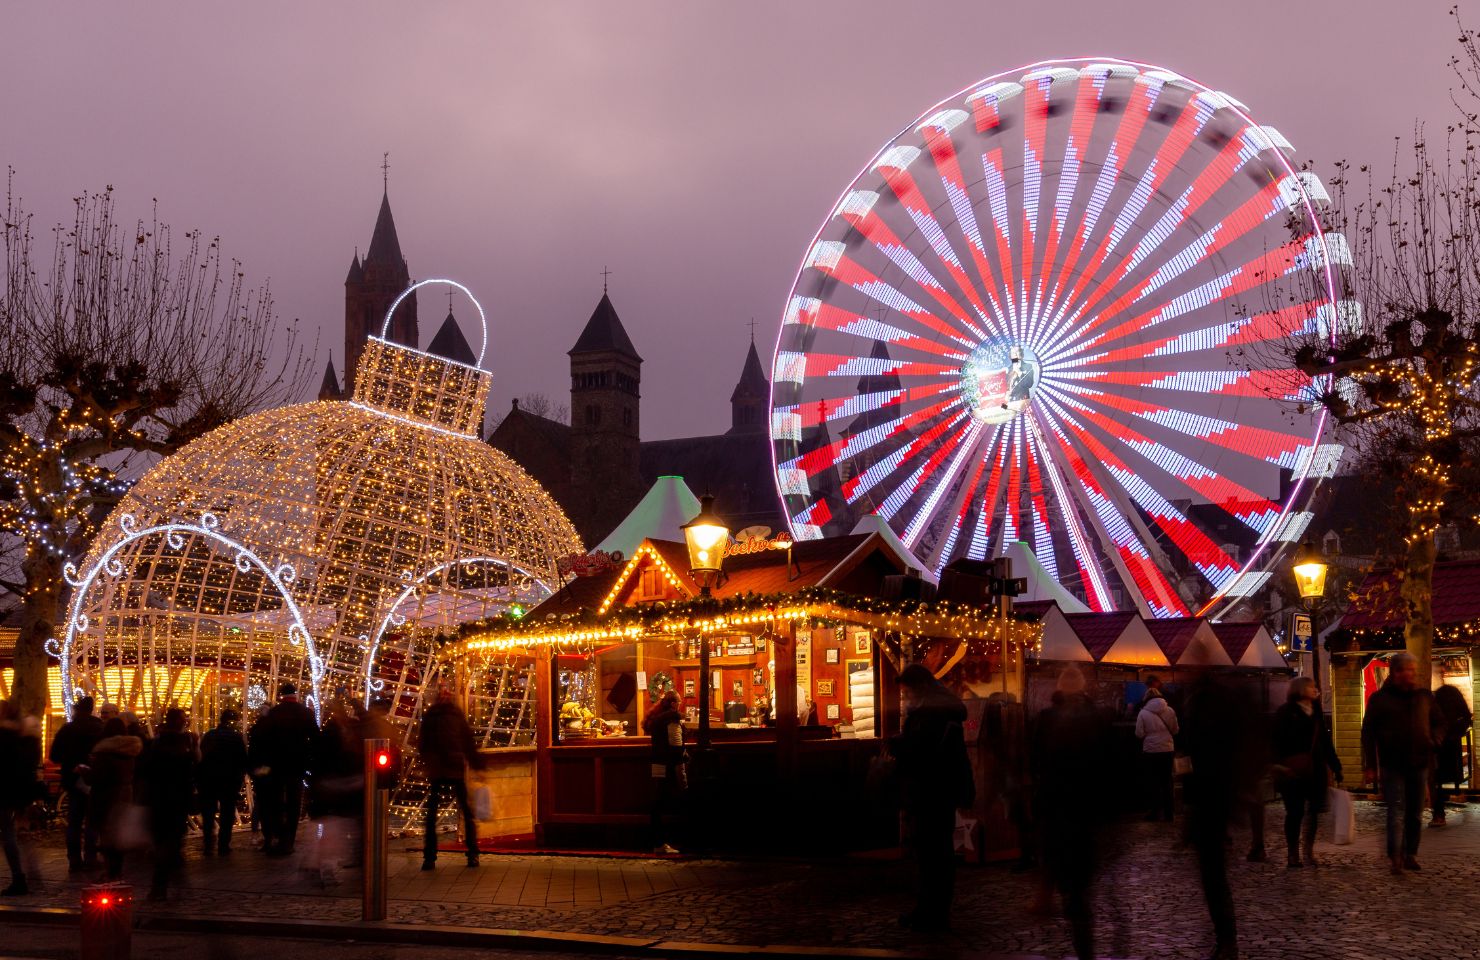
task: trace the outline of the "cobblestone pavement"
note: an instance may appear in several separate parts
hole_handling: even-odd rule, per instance
[[[962,868],[953,932],[924,945],[898,929],[895,919],[909,900],[909,866],[899,861],[745,861],[616,859],[527,855],[485,856],[479,869],[465,868],[458,854],[445,854],[434,872],[419,871],[419,856],[399,841],[393,846],[389,891],[391,921],[560,931],[750,945],[778,944],[922,948],[934,956],[1070,955],[1066,928],[1058,917],[1030,913],[1037,878],[996,866]],[[1448,828],[1423,831],[1422,872],[1391,878],[1380,855],[1383,808],[1359,802],[1359,838],[1353,846],[1318,845],[1322,868],[1286,871],[1281,853],[1282,810],[1269,807],[1270,862],[1256,865],[1241,858],[1247,838],[1236,836],[1238,855],[1230,858],[1243,957],[1274,958],[1480,957],[1480,914],[1465,902],[1480,876],[1480,804],[1450,814]],[[1210,952],[1211,933],[1191,852],[1176,850],[1171,826],[1138,822],[1126,825],[1103,870],[1097,897],[1101,950],[1106,957],[1197,958]],[[139,903],[139,911],[353,921],[359,916],[358,871],[344,871],[337,884],[306,874],[298,863],[266,859],[244,842],[228,861],[200,859],[194,837],[185,882],[164,904]],[[66,877],[57,839],[41,844],[43,885],[39,893],[13,904],[75,906],[81,881]],[[127,871],[141,893],[147,885],[147,863],[140,858]]]

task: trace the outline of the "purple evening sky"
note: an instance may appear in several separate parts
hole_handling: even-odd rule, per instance
[[[1325,169],[1337,158],[1388,164],[1394,140],[1423,118],[1435,129],[1451,119],[1449,58],[1457,48],[1447,2],[1388,0],[984,3],[774,2],[258,3],[7,4],[2,16],[0,160],[17,168],[17,189],[45,222],[67,215],[68,197],[112,183],[129,218],[146,215],[154,196],[167,223],[220,235],[254,282],[270,277],[280,313],[319,333],[319,360],[342,357],[343,278],[355,247],[366,248],[379,199],[382,151],[391,151],[390,196],[412,276],[453,276],[479,293],[493,321],[494,409],[531,390],[566,396],[566,352],[600,295],[602,266],[610,265],[612,298],[644,360],[644,434],[651,438],[711,433],[728,427],[728,394],[739,373],[752,315],[767,359],[800,255],[834,200],[883,141],[927,107],[981,77],[1049,56],[1110,55],[1159,63],[1235,95]],[[438,294],[422,298],[423,338],[430,338],[446,306]]]

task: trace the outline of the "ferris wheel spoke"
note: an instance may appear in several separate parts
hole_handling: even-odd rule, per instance
[[[968,313],[924,263],[907,247],[890,226],[873,211],[880,195],[871,191],[852,191],[839,206],[838,215],[872,243],[874,248],[910,279],[953,318],[966,334],[979,338],[986,335]]]
[[[1023,424],[1024,442],[1023,446],[1028,469],[1029,514],[1032,526],[1034,554],[1052,578],[1056,580],[1060,579],[1057,556],[1050,531],[1047,499],[1044,487],[1044,468],[1040,462],[1041,450],[1026,418],[1020,418]]]
[[[1107,611],[1114,608],[1109,588],[1097,558],[1097,553],[1082,523],[1077,506],[1079,500],[1068,492],[1078,486],[1061,464],[1056,461],[1052,447],[1045,441],[1040,423],[1044,416],[1039,407],[1029,412],[1027,428],[1044,464],[1044,470],[1055,493],[1055,500],[1070,546],[1070,550],[1080,574],[1090,606],[1097,611]]]
[[[938,317],[935,312],[923,306],[846,254],[843,243],[834,241],[822,241],[815,247],[807,265],[825,276],[847,285],[874,302],[893,310],[923,327],[968,347],[974,342],[960,330]]]
[[[1226,146],[1218,164],[1205,171],[1185,189],[1132,250],[1111,270],[1111,278],[1099,286],[1085,307],[1086,315],[1113,315],[1210,257],[1221,253],[1232,244],[1264,226],[1268,220],[1298,212],[1303,196],[1295,182],[1296,174],[1268,182],[1183,248],[1165,245],[1163,241],[1184,224],[1191,224],[1206,204],[1232,183],[1235,174],[1244,168],[1248,160],[1266,150],[1274,151],[1278,149],[1270,134],[1255,126],[1246,126]],[[1155,269],[1147,280],[1102,307],[1104,299],[1121,288],[1134,272]]]
[[[937,539],[921,557],[926,566],[938,573],[955,553],[956,546],[963,530],[970,521],[973,509],[978,501],[984,479],[990,472],[988,468],[999,446],[999,439],[1003,432],[1000,424],[992,427],[991,431],[978,441],[975,447],[974,465],[970,468],[971,478],[961,486],[945,514],[951,518],[950,526],[945,536]]]
[[[847,503],[852,504],[873,493],[880,484],[898,477],[898,482],[874,501],[880,505],[876,511],[887,519],[892,519],[951,450],[947,448],[960,442],[976,422],[965,413],[958,413],[948,419],[942,419],[920,433],[907,443],[878,459],[855,477],[843,483],[843,495]]]
[[[1005,330],[1005,313],[993,290],[979,287],[967,272],[958,253],[952,246],[945,230],[936,218],[908,167],[922,152],[916,147],[896,147],[886,152],[875,167],[903,207],[919,235],[923,237],[943,267],[972,305],[982,322]]]
[[[908,523],[901,538],[907,547],[913,547],[926,525],[935,518],[941,501],[948,492],[957,486],[956,482],[962,471],[963,466],[974,459],[979,460],[977,449],[981,441],[984,424],[968,416],[966,429],[954,443],[942,443],[917,474],[912,493],[923,485],[928,487],[929,491]],[[949,458],[949,462],[944,473],[939,473],[939,468]]]
[[[836,464],[852,460],[871,451],[880,444],[888,442],[903,443],[911,438],[913,430],[929,430],[936,422],[954,416],[953,409],[959,407],[959,399],[949,397],[915,411],[898,410],[893,416],[859,431],[822,444],[778,466],[787,470],[798,470],[807,478],[818,476]]]
[[[1142,339],[1096,354],[1076,366],[1083,371],[1100,371],[1107,367],[1121,370],[1128,364],[1155,358],[1183,356],[1182,366],[1190,372],[1201,362],[1204,366],[1223,367],[1216,372],[1238,372],[1228,367],[1227,353],[1230,349],[1251,346],[1284,339],[1297,334],[1314,332],[1318,328],[1323,301],[1309,301],[1266,313],[1239,317],[1233,320],[1221,319],[1211,325],[1189,329],[1179,333],[1172,329],[1161,335]],[[1201,361],[1198,354],[1207,354]]]
[[[1245,487],[1229,477],[1191,459],[1179,451],[1147,436],[1119,418],[1110,415],[1092,393],[1080,395],[1078,402],[1062,394],[1058,395],[1062,403],[1071,406],[1101,433],[1155,465],[1173,484],[1173,488],[1182,487],[1233,516],[1258,533],[1263,534],[1278,520],[1280,509],[1277,504]]]
[[[961,343],[954,340],[943,344],[937,337],[923,337],[880,319],[861,315],[856,312],[826,303],[811,297],[794,297],[783,321],[783,337],[799,329],[830,332],[849,337],[866,348],[857,355],[864,356],[873,345],[881,343],[955,360],[963,356]]]
[[[1131,526],[1131,515],[1112,499],[1105,486],[1070,439],[1066,425],[1073,420],[1060,410],[1054,410],[1052,400],[1045,396],[1045,409],[1052,412],[1045,420],[1068,469],[1067,475],[1072,481],[1071,490],[1101,539],[1125,589],[1133,595],[1139,608],[1148,614],[1159,616],[1179,616],[1186,609],[1165,576],[1156,565],[1142,540]]]
[[[1098,334],[1088,331],[1076,338],[1075,347],[1081,355],[1097,349],[1101,350],[1125,337],[1139,335],[1164,323],[1178,321],[1187,325],[1199,311],[1213,311],[1226,304],[1229,299],[1265,286],[1301,269],[1307,250],[1307,241],[1294,241],[1258,257],[1165,302],[1155,305],[1133,304],[1143,307],[1143,311]],[[1111,321],[1114,317],[1101,317],[1093,325],[1099,327]]]
[[[1091,460],[1110,482],[1106,485],[1128,509],[1127,517],[1142,535],[1143,542],[1150,548],[1154,542],[1151,533],[1140,521],[1140,512],[1148,517],[1215,588],[1222,589],[1238,572],[1238,564],[1196,524],[1149,483],[1143,473],[1130,467],[1112,447],[1129,447],[1122,427],[1105,419],[1092,417],[1092,411],[1076,405],[1074,413],[1083,417],[1084,421],[1072,423],[1071,429],[1091,454]],[[1069,398],[1060,398],[1071,405]]]
[[[976,216],[974,206],[961,167],[951,132],[966,119],[965,115],[944,117],[939,113],[934,116],[935,123],[922,124],[920,131],[924,137],[941,183],[968,248],[982,288],[997,307],[997,313],[1005,329],[1015,322],[1016,305],[1010,288],[991,265]]]

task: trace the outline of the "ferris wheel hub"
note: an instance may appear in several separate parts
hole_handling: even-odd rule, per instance
[[[997,337],[984,342],[973,351],[962,365],[960,387],[965,405],[974,418],[986,424],[1004,424],[1028,409],[1034,391],[1042,376],[1042,365],[1036,353],[1027,345],[1005,337]]]

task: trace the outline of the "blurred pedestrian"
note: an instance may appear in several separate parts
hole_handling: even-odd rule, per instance
[[[183,709],[175,707],[167,709],[162,725],[143,756],[143,777],[148,803],[150,835],[153,843],[155,863],[148,900],[164,900],[168,882],[183,866],[182,848],[192,804],[198,746],[194,733],[187,729],[187,717]]]
[[[1188,696],[1184,736],[1192,770],[1184,783],[1189,797],[1188,834],[1197,855],[1200,879],[1215,936],[1214,960],[1234,960],[1238,955],[1235,907],[1227,874],[1227,851],[1232,814],[1241,797],[1251,792],[1263,746],[1258,743],[1259,711],[1251,696],[1227,672],[1209,669],[1193,685]]]
[[[1034,807],[1038,815],[1046,880],[1059,892],[1077,959],[1088,960],[1096,956],[1092,886],[1099,862],[1107,794],[1112,794],[1108,759],[1111,755],[1109,717],[1087,696],[1085,679],[1078,667],[1068,666],[1060,672],[1050,705],[1036,717],[1033,734],[1036,794]],[[1040,894],[1040,907],[1047,908],[1051,895]]]
[[[1446,825],[1446,805],[1451,792],[1444,784],[1457,785],[1464,777],[1464,757],[1463,740],[1465,733],[1471,729],[1473,716],[1460,690],[1444,682],[1435,693],[1435,705],[1442,716],[1442,727],[1436,749],[1436,761],[1431,786],[1432,816],[1429,827],[1442,827]]]
[[[218,725],[201,738],[197,779],[200,804],[204,856],[229,855],[241,792],[248,767],[248,755],[246,742],[239,728],[239,713],[228,707],[221,712]]]
[[[642,722],[642,730],[650,736],[653,796],[650,814],[651,841],[655,854],[672,855],[680,852],[668,840],[664,825],[664,815],[679,812],[687,787],[686,764],[687,756],[684,746],[679,693],[670,687],[652,704]]]
[[[37,773],[41,760],[40,736],[26,725],[17,704],[12,700],[0,701],[0,839],[11,875],[11,883],[0,892],[0,896],[17,896],[29,893],[26,861],[18,837],[18,821],[39,795]]]
[[[309,769],[318,726],[313,712],[299,701],[296,685],[288,681],[279,688],[279,700],[253,727],[250,762],[255,776],[254,802],[261,805],[261,823],[264,840],[263,849],[269,856],[288,856],[294,852],[299,822],[302,816],[304,781]]]
[[[1142,695],[1139,706],[1144,706],[1148,701],[1154,697],[1165,697],[1165,692],[1163,686],[1163,682],[1157,674],[1148,674],[1145,680],[1146,688]]]
[[[93,715],[94,698],[85,695],[73,703],[70,719],[59,728],[48,750],[48,759],[59,766],[61,786],[67,803],[65,841],[70,872],[77,872],[96,865],[98,852],[98,835],[94,826],[95,819],[88,816],[90,789],[87,783],[80,779],[78,768],[87,764],[90,753],[103,734],[103,722]]]
[[[1443,718],[1434,705],[1432,692],[1419,688],[1417,659],[1405,651],[1391,657],[1389,677],[1369,699],[1361,730],[1364,775],[1368,782],[1379,782],[1386,809],[1386,852],[1392,874],[1420,870],[1416,857],[1419,846],[1423,793],[1434,756],[1434,744],[1442,736]]]
[[[102,736],[93,747],[87,763],[87,780],[91,787],[89,812],[90,826],[97,834],[107,880],[121,879],[125,851],[137,849],[144,840],[143,826],[138,817],[139,809],[135,803],[135,777],[137,762],[145,743],[136,735],[129,733],[122,717],[114,717],[105,725]]]
[[[1142,743],[1142,761],[1144,765],[1149,804],[1148,821],[1164,820],[1170,822],[1173,818],[1173,772],[1175,752],[1175,738],[1179,731],[1178,716],[1162,695],[1158,687],[1148,689],[1144,703],[1136,718],[1135,733]]]
[[[1342,770],[1321,710],[1320,691],[1311,677],[1297,677],[1288,686],[1286,703],[1276,712],[1272,740],[1277,785],[1285,808],[1285,832],[1288,870],[1304,865],[1317,866],[1314,850],[1319,814],[1324,811],[1331,775],[1341,783]],[[1302,821],[1306,825],[1302,845]]]
[[[329,714],[315,741],[310,775],[309,816],[318,825],[311,855],[304,863],[304,870],[316,873],[321,881],[328,883],[338,882],[338,869],[351,860],[350,839],[355,818],[363,806],[364,774],[363,750],[358,735],[358,723],[348,702],[342,698],[332,701]]]
[[[911,663],[898,677],[907,713],[900,733],[889,740],[888,750],[895,759],[904,791],[904,811],[910,823],[918,874],[916,908],[900,918],[901,925],[925,934],[948,931],[955,884],[954,834],[957,810],[974,803],[975,783],[965,745],[963,727],[967,713],[962,701],[941,684],[925,666]]]
[[[482,763],[472,730],[463,711],[454,701],[450,687],[440,683],[435,703],[424,711],[418,743],[419,755],[428,784],[424,824],[423,870],[434,870],[437,856],[436,822],[443,793],[450,792],[463,819],[466,848],[466,862],[469,867],[478,867],[479,853],[476,822],[468,800],[466,774],[468,767],[481,768]]]

